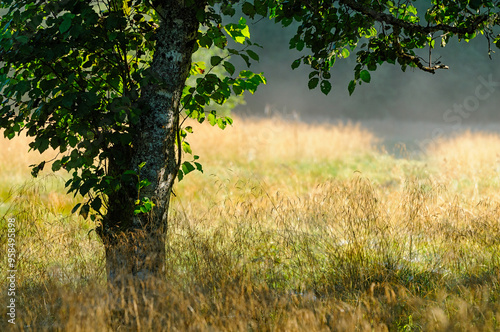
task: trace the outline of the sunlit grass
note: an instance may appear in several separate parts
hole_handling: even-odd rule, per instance
[[[120,326],[134,330],[204,331],[491,331],[500,329],[500,267],[499,263],[500,235],[499,157],[500,137],[494,134],[468,133],[438,143],[420,160],[395,158],[385,153],[373,135],[357,125],[309,125],[273,119],[238,119],[234,126],[223,131],[207,126],[194,125],[194,134],[187,138],[204,167],[204,173],[192,173],[176,186],[172,201],[168,236],[166,282],[156,285],[156,298],[137,299],[126,305]],[[18,309],[15,330],[112,331],[114,315],[109,305],[114,301],[105,288],[104,251],[89,222],[68,214],[76,199],[65,196],[63,173],[30,181],[28,168],[22,168],[21,164],[33,163],[25,153],[26,139],[20,138],[13,157],[20,163],[0,162],[2,188],[1,196],[5,215],[1,225],[1,243],[6,244],[5,217],[14,216],[18,222]],[[2,152],[12,142],[1,141]],[[2,317],[0,331],[9,325]],[[4,291],[0,301],[8,302]]]

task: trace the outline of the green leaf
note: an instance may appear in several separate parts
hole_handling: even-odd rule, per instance
[[[60,23],[59,30],[61,34],[62,34],[69,30],[69,29],[71,26],[72,22],[72,18],[70,16],[66,16],[61,24]]]
[[[313,78],[315,76],[319,75],[319,71],[314,71],[309,74],[309,79]]]
[[[142,179],[138,184],[139,189],[141,189],[150,185],[151,185],[151,182],[147,179]]]
[[[45,161],[42,161],[41,163],[34,167],[33,168],[31,172],[32,176],[36,178],[37,177],[39,172],[42,171],[45,165]],[[35,165],[30,165],[30,167],[34,166]]]
[[[259,61],[259,57],[258,54],[251,50],[248,50],[246,51],[247,53],[250,57],[251,58],[256,61]]]
[[[186,161],[182,164],[182,170],[184,173],[186,175],[195,170],[195,168],[190,162]]]
[[[469,7],[475,10],[478,10],[481,6],[483,2],[482,0],[470,0],[469,3]]]
[[[342,49],[341,54],[343,58],[345,58],[349,57],[350,53],[350,52],[347,48],[343,48],[345,49]]]
[[[91,203],[92,210],[93,208],[95,211],[99,211],[102,205],[101,199],[98,197],[96,197]]]
[[[235,66],[231,63],[227,61],[224,61],[223,66],[227,72],[231,75],[233,75],[235,71]]]
[[[73,208],[72,207],[71,214],[72,214],[76,212],[79,208],[81,205],[81,203],[76,204]]]
[[[77,144],[78,144],[79,140],[76,136],[68,136],[68,142],[70,146],[74,148]]]
[[[221,7],[221,11],[223,14],[231,17],[235,15],[235,9],[233,8],[231,3],[226,3],[228,4],[222,4]]]
[[[83,196],[85,196],[92,188],[95,183],[94,182],[96,181],[91,181],[92,179],[84,182],[79,189],[80,194]]]
[[[292,63],[291,68],[294,69],[295,69],[299,67],[301,63],[301,59],[297,59]]]
[[[356,86],[356,82],[355,80],[351,80],[348,86],[349,95],[353,95],[352,94],[354,91]]]
[[[87,203],[83,205],[80,210],[79,215],[80,215],[85,219],[87,219],[89,213],[90,207]]]
[[[238,85],[233,85],[233,90],[236,95],[240,95],[242,94],[244,90]]]
[[[239,54],[240,56],[245,62],[248,68],[249,66],[250,68],[251,64],[249,58],[250,57],[245,54]]]
[[[322,80],[320,87],[321,91],[326,95],[331,91],[332,87],[330,82],[326,80]]]
[[[140,213],[150,213],[155,205],[148,197],[144,197],[140,200],[136,200],[135,203],[136,206],[134,210],[134,214],[136,215]]]
[[[203,169],[201,164],[197,162],[194,162],[195,165],[197,170],[201,172],[202,173],[203,173]]]
[[[267,15],[268,6],[270,6],[270,5],[267,0],[256,0],[254,1],[257,14],[258,14],[264,17],[268,16]]]
[[[223,59],[219,56],[212,56],[210,62],[212,66],[216,66],[220,64],[222,60]]]
[[[253,77],[255,75],[252,71],[248,70],[242,70],[241,72],[240,70],[240,75],[239,75],[240,77],[249,78]]]
[[[319,82],[319,78],[315,77],[311,79],[310,79],[308,83],[308,88],[312,90],[312,89],[316,88]]]
[[[37,138],[35,141],[35,149],[36,149],[42,153],[46,150],[48,149],[50,141],[46,138]]]
[[[370,72],[366,70],[362,70],[360,73],[360,77],[364,82],[369,83],[370,83],[371,77]]]
[[[185,153],[192,154],[192,150],[189,143],[185,141],[183,141],[182,144],[182,148]]]
[[[219,118],[217,119],[216,120],[218,125],[220,129],[224,130],[226,128],[227,124],[227,122],[225,118]]]
[[[299,51],[302,51],[305,45],[305,42],[302,40],[298,40],[296,45],[296,49]]]
[[[199,9],[196,13],[196,17],[198,21],[198,22],[203,23],[205,20],[206,14],[204,8]],[[125,2],[126,4],[126,1]]]
[[[22,35],[21,36],[17,36],[15,39],[21,43],[23,44],[27,44],[29,40],[30,39],[26,36]]]
[[[61,160],[57,160],[53,162],[52,167],[51,167],[53,172],[54,172],[58,171],[61,167]]]
[[[242,6],[242,12],[246,15],[247,15],[251,18],[253,18],[255,15],[256,11],[254,5],[248,2],[245,2]]]
[[[241,28],[242,26],[241,33],[244,37],[251,39],[250,38],[250,33],[248,25],[246,25],[246,19],[242,17],[241,19],[240,17],[239,24]]]
[[[196,94],[194,98],[196,102],[200,105],[205,105],[206,103],[205,97],[201,95]]]
[[[207,119],[212,126],[214,126],[216,123],[216,115],[215,111],[213,111],[208,114]]]

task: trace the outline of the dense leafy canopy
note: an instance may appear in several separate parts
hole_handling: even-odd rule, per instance
[[[460,40],[469,40],[480,34],[485,36],[489,42],[500,48],[500,40],[498,32],[500,5],[499,1],[431,1],[430,3],[422,1],[367,1],[343,0],[339,1],[280,1],[270,9],[270,16],[287,27],[294,21],[299,23],[296,35],[290,41],[290,47],[307,53],[292,64],[292,68],[298,67],[301,63],[310,65],[313,70],[309,77],[309,88],[319,87],[326,94],[331,90],[330,71],[337,59],[346,58],[356,50],[357,65],[354,69],[355,76],[348,88],[351,95],[358,83],[369,83],[371,79],[370,71],[374,71],[385,62],[400,65],[403,72],[409,66],[433,73],[438,69],[447,69],[447,66],[439,62],[439,57],[433,59],[432,54],[436,40],[444,47],[451,38],[456,37]],[[262,11],[259,6],[263,1],[255,1],[255,6],[243,5],[249,15],[255,15]],[[427,49],[424,59],[419,49]]]
[[[43,153],[50,146],[61,153],[52,163],[52,170],[67,169],[73,176],[66,184],[70,192],[88,197],[88,201],[80,206],[80,213],[86,217],[91,209],[98,212],[106,205],[106,195],[132,182],[138,192],[149,183],[146,179],[141,180],[137,168],[132,169],[128,163],[136,123],[145,109],[142,97],[147,86],[165,84],[150,68],[156,45],[156,30],[161,21],[156,8],[169,1],[129,0],[91,1],[45,0],[0,1],[0,8],[6,8],[0,23],[0,91],[0,124],[5,136],[11,138],[24,129],[34,139],[30,147]],[[500,48],[498,30],[500,5],[498,1],[480,0],[462,1],[436,0],[426,3],[415,1],[357,0],[257,0],[251,1],[211,0],[206,2],[192,1],[200,27],[193,50],[217,48],[225,51],[211,56],[209,63],[193,62],[190,81],[197,84],[185,87],[178,114],[224,128],[233,121],[227,116],[219,116],[211,105],[225,103],[231,95],[241,95],[246,91],[253,93],[259,85],[266,82],[262,74],[244,70],[238,72],[230,57],[239,57],[248,65],[259,60],[258,45],[251,41],[247,19],[271,18],[284,26],[298,26],[289,46],[301,52],[300,58],[293,62],[292,69],[304,64],[311,67],[308,84],[311,89],[318,88],[327,95],[332,88],[330,71],[337,59],[345,58],[356,52],[357,65],[348,88],[351,94],[358,84],[371,82],[371,73],[385,62],[400,65],[403,70],[410,66],[432,73],[447,66],[431,57],[436,41],[443,47],[452,37],[466,41],[480,34]],[[180,152],[193,154],[185,138],[193,130],[181,121],[176,129],[179,154],[179,179],[195,169],[202,170],[196,156],[181,164]],[[137,203],[136,213],[148,212],[153,205],[147,198]],[[44,168],[46,162],[33,166],[34,175]],[[233,17],[232,23],[223,24],[223,17]],[[121,166],[116,169],[109,169],[109,163]],[[235,17],[237,11],[247,17]],[[215,67],[224,68],[216,74]],[[425,60],[420,50],[426,50]]]
[[[0,70],[1,96],[0,125],[9,139],[22,130],[35,139],[29,147],[42,153],[50,147],[60,151],[61,157],[52,162],[52,171],[64,168],[74,175],[66,184],[70,192],[89,197],[88,203],[81,206],[81,215],[87,216],[91,207],[97,212],[105,202],[105,196],[129,182],[135,182],[138,190],[147,185],[147,180],[140,180],[137,172],[124,166],[116,175],[107,168],[110,161],[119,165],[127,165],[128,158],[127,147],[133,145],[134,125],[144,108],[141,98],[147,85],[163,83],[149,70],[155,47],[155,31],[159,19],[151,5],[143,1],[115,1],[110,3],[81,1],[3,1],[1,5],[9,11],[1,17],[0,54],[4,66]],[[200,10],[200,21],[210,23],[199,32],[197,48],[226,47],[228,34],[238,43],[246,45],[243,51],[228,49],[228,55],[223,58],[217,55],[212,56],[207,70],[204,63],[194,62],[190,75],[197,76],[196,86],[186,86],[181,111],[185,116],[195,118],[202,122],[206,119],[212,124],[223,128],[233,121],[228,117],[220,117],[208,108],[211,103],[223,104],[232,94],[240,95],[245,91],[254,92],[260,83],[265,83],[264,76],[244,70],[235,75],[236,68],[228,60],[230,55],[239,55],[249,63],[249,57],[256,59],[256,54],[247,47],[251,46],[248,29],[243,18],[236,24],[220,25],[220,18]],[[188,161],[179,166],[179,178],[195,169],[201,170],[200,163]],[[179,128],[179,145],[187,154],[192,152],[184,138],[192,128]],[[214,75],[212,68],[220,64],[229,75]],[[32,167],[34,177],[45,167],[46,161]],[[139,206],[137,211],[144,211],[144,206]]]

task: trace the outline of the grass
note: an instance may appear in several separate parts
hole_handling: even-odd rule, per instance
[[[123,308],[122,330],[215,331],[500,331],[500,223],[499,159],[500,135],[480,133],[466,133],[437,143],[419,160],[391,157],[380,148],[376,136],[356,125],[309,125],[273,119],[238,119],[234,126],[223,131],[207,126],[194,126],[195,132],[189,140],[204,166],[205,173],[191,174],[175,187],[168,232],[166,281],[156,285],[156,297],[134,301]],[[11,327],[6,318],[7,293],[2,290],[0,330],[112,331],[113,322],[112,298],[105,285],[104,252],[90,222],[69,214],[77,199],[65,196],[63,187],[65,174],[44,174],[40,179],[30,180],[27,165],[41,159],[38,155],[25,154],[27,140],[22,137],[10,142],[2,140],[0,145],[5,157],[0,163],[0,191],[2,214],[0,242],[6,247],[7,217],[16,217],[18,264],[16,297],[17,309],[16,325]],[[6,271],[2,269],[1,289],[7,290]],[[2,266],[8,265],[4,254]]]

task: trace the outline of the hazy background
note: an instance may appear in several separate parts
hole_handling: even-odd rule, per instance
[[[463,104],[468,96],[473,97],[482,77],[486,80],[492,74],[492,80],[500,83],[500,51],[493,44],[493,50],[498,52],[492,55],[492,61],[488,57],[488,46],[485,37],[479,37],[469,43],[453,41],[444,48],[438,47],[433,50],[433,60],[441,56],[441,62],[449,66],[450,70],[438,70],[435,75],[410,68],[403,73],[398,65],[385,64],[372,74],[371,83],[357,86],[353,95],[349,96],[347,86],[354,75],[355,52],[347,59],[337,60],[332,72],[332,90],[328,96],[324,96],[319,90],[309,90],[307,85],[310,69],[304,65],[293,71],[290,64],[301,55],[295,50],[289,50],[288,43],[295,31],[295,27],[284,28],[270,20],[264,19],[249,24],[253,42],[259,43],[264,49],[257,49],[261,61],[252,65],[251,69],[255,72],[264,72],[268,82],[267,86],[262,86],[254,95],[248,94],[245,98],[246,104],[235,109],[235,114],[264,116],[274,113],[279,113],[290,118],[298,118],[307,122],[359,121],[385,139],[388,146],[398,142],[404,142],[411,149],[422,146],[443,133],[449,134],[469,128],[475,130],[500,131],[500,115],[498,111],[500,100],[500,86],[496,87],[488,99],[479,102],[479,107],[468,118],[458,115],[461,120],[445,121],[443,116],[447,110],[453,109],[454,104]],[[483,87],[481,93],[488,92]]]

